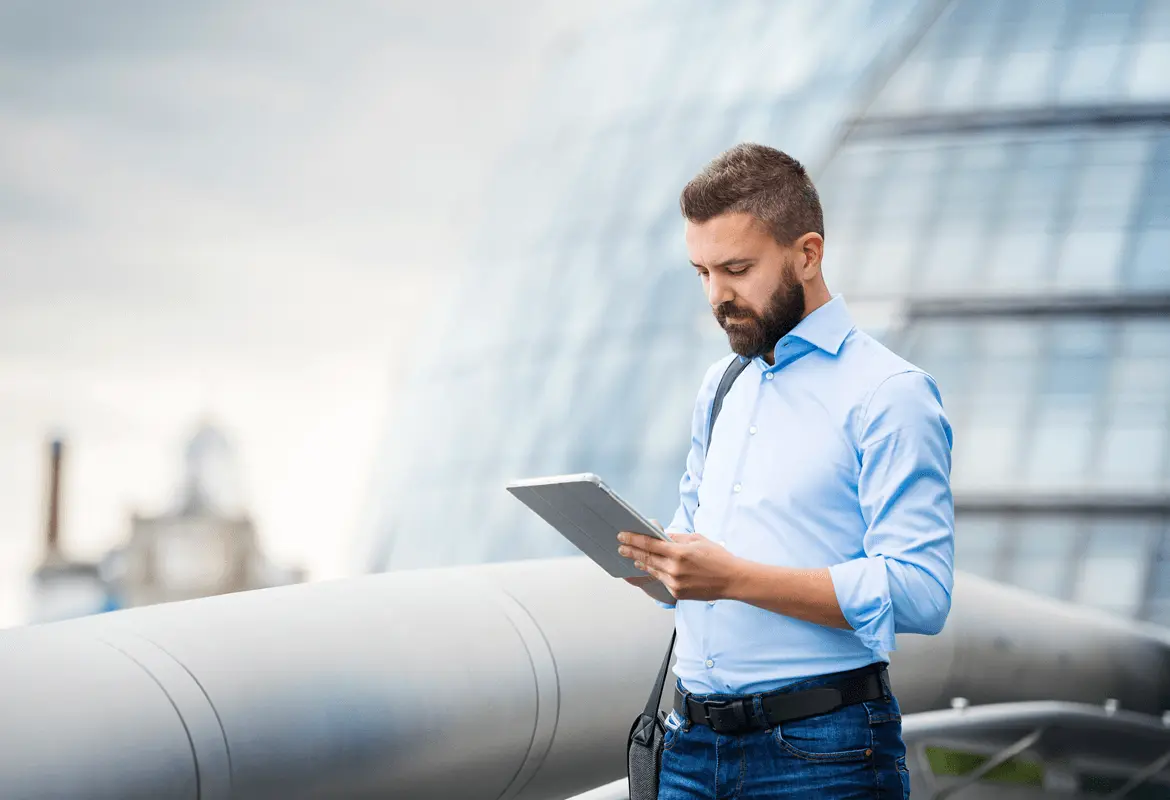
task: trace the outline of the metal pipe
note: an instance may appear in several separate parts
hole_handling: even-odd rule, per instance
[[[643,704],[669,635],[673,616],[583,558],[396,573],[227,595],[0,632],[0,797],[33,800],[50,797],[247,799],[412,797],[475,800],[550,800],[578,794],[623,777],[628,727]],[[1131,625],[960,575],[950,622],[938,637],[902,637],[890,671],[905,712],[946,707],[959,692],[977,702],[1053,698],[1097,703],[1114,696],[1128,709],[1160,712],[1170,678],[1170,649],[1162,638]]]

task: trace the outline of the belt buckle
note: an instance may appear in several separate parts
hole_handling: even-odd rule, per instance
[[[731,734],[740,732],[747,728],[748,719],[744,709],[744,705],[742,700],[707,702],[706,707],[707,717],[709,725],[716,733]]]

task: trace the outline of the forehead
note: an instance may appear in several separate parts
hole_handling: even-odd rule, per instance
[[[731,213],[717,216],[705,222],[697,223],[686,220],[685,237],[687,249],[692,261],[698,264],[754,255],[758,255],[770,245],[775,246],[775,241],[758,220],[746,213]]]

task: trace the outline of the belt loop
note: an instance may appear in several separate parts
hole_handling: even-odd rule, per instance
[[[763,708],[762,695],[758,693],[752,696],[752,709],[754,717],[753,724],[759,726],[759,729],[766,731],[770,730],[770,723]]]

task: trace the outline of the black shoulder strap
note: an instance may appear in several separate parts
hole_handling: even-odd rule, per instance
[[[708,422],[706,445],[706,449],[709,449],[715,422],[721,410],[724,399],[731,388],[734,382],[750,362],[737,356],[730,362],[723,375],[716,391]]]
[[[652,719],[656,717],[660,706],[677,632],[675,631],[672,636],[654,686],[643,713]]]
[[[742,359],[737,356],[729,364],[722,377],[716,391],[708,423],[706,442],[705,448],[709,449],[715,422],[720,412],[724,399],[736,379],[751,361]],[[652,718],[656,717],[660,705],[671,658],[677,634],[677,628],[672,636],[658,675],[644,712],[646,716]]]

